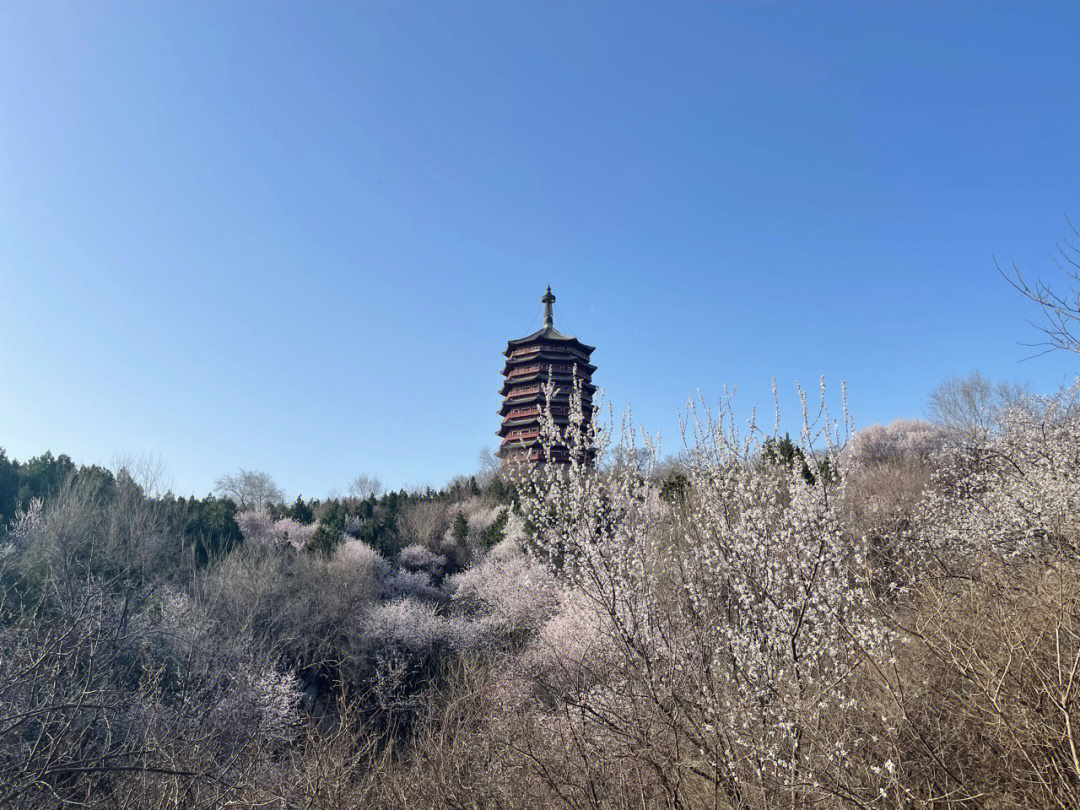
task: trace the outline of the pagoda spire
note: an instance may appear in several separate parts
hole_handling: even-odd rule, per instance
[[[553,306],[552,306],[556,299],[551,291],[550,284],[547,287],[546,293],[541,300],[545,306],[544,327],[553,327]]]

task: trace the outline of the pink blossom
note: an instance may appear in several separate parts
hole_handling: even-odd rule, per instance
[[[445,568],[447,561],[445,556],[437,555],[424,545],[414,544],[402,549],[399,553],[399,563],[406,568],[413,570],[423,570],[433,577],[439,577]]]
[[[337,567],[346,569],[354,576],[380,581],[384,580],[389,576],[391,568],[390,563],[367,544],[359,540],[349,538],[337,546],[334,552],[333,563]]]
[[[553,611],[557,600],[557,588],[550,573],[534,561],[519,553],[509,559],[490,556],[480,564],[449,579],[446,587],[451,591],[453,602],[470,614],[488,617],[493,623],[492,627],[501,627],[504,632],[535,631]]]

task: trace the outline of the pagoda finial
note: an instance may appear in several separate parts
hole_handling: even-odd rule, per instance
[[[546,293],[541,300],[545,306],[544,327],[553,327],[553,317],[552,306],[556,299],[551,290],[550,285],[548,285]]]

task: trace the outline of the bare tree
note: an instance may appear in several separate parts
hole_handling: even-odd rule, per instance
[[[354,497],[363,500],[370,498],[377,498],[382,494],[383,490],[382,484],[377,477],[361,473],[349,484],[349,492]]]
[[[1011,273],[1007,272],[995,261],[996,268],[1016,290],[1040,307],[1045,318],[1044,324],[1031,324],[1044,333],[1046,340],[1032,345],[1045,347],[1044,353],[1057,348],[1080,354],[1080,244],[1067,236],[1057,247],[1056,253],[1051,255],[1051,259],[1065,278],[1067,289],[1060,294],[1054,291],[1049,284],[1037,279],[1030,284],[1014,263]],[[1080,231],[1066,218],[1074,240],[1080,240]]]
[[[172,477],[164,460],[152,454],[143,455],[129,454],[118,454],[113,458],[112,471],[119,477],[125,475],[138,485],[147,496],[152,497],[161,496],[172,487]]]
[[[216,482],[214,491],[221,497],[234,501],[240,509],[262,509],[284,500],[284,494],[268,473],[242,470],[235,474],[222,475]]]
[[[485,446],[478,452],[477,459],[478,467],[481,473],[498,473],[501,468],[501,464],[499,459],[490,448]]]
[[[1004,411],[1022,401],[1027,393],[1024,386],[1001,381],[995,383],[976,371],[965,377],[953,377],[944,381],[930,394],[928,409],[931,419],[945,430],[967,442],[981,443],[995,430]]]

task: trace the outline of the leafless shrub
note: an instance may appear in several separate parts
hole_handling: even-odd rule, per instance
[[[930,423],[912,420],[899,420],[887,426],[872,425],[856,433],[851,444],[839,458],[839,468],[845,480],[841,515],[846,529],[853,536],[866,538],[879,570],[889,571],[904,544],[910,544],[920,505],[936,478],[941,455],[948,434]]]
[[[0,807],[32,807],[67,805],[87,807],[166,806],[170,796],[186,796],[192,804],[224,802],[260,776],[272,747],[284,740],[292,721],[296,695],[289,673],[249,647],[198,634],[207,623],[176,622],[178,605],[185,612],[189,601],[132,580],[133,567],[124,565],[134,541],[123,518],[124,502],[107,504],[74,487],[65,491],[33,522],[19,521],[19,547],[7,555],[0,615]]]
[[[353,684],[364,675],[363,619],[382,592],[386,566],[377,559],[358,559],[352,548],[328,560],[306,552],[290,553],[272,548],[246,546],[200,576],[195,585],[196,599],[216,621],[227,638],[250,638],[259,649],[278,655],[301,675],[305,687],[313,685],[319,696],[336,684]]]
[[[450,524],[451,516],[445,505],[435,501],[418,501],[402,509],[398,516],[397,524],[402,546],[421,545],[438,554],[442,539]]]

